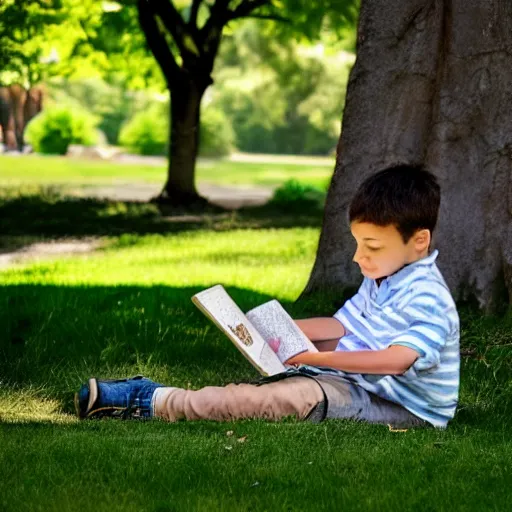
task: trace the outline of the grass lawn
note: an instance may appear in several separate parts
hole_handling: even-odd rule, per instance
[[[1,384],[0,399],[0,510],[26,511],[41,510],[141,511],[192,510],[508,510],[512,483],[511,319],[485,319],[462,307],[462,344],[467,355],[463,358],[461,404],[457,418],[446,431],[413,429],[404,433],[390,432],[387,428],[335,420],[316,425],[288,421],[276,424],[261,421],[177,423],[100,421],[78,422],[72,414],[72,394],[88,376],[117,377],[140,373],[169,385],[197,387],[256,377],[255,371],[189,300],[193,292],[222,281],[244,310],[276,296],[295,317],[331,313],[343,302],[344,294],[293,304],[306,282],[314,257],[319,228],[212,231],[199,230],[163,235],[126,235],[104,239],[106,246],[94,254],[30,263],[1,271],[0,320],[2,325],[0,365]]]
[[[2,156],[0,160],[0,249],[21,247],[32,241],[58,237],[99,238],[102,247],[94,253],[21,263],[0,269],[0,511],[162,511],[419,510],[509,510],[512,474],[512,313],[501,318],[483,317],[467,306],[461,307],[462,372],[460,405],[456,418],[445,431],[431,429],[390,432],[387,427],[332,420],[316,425],[289,420],[274,424],[260,421],[176,423],[102,420],[79,423],[73,413],[73,394],[90,375],[106,378],[143,374],[165,384],[194,388],[256,378],[256,372],[223,335],[194,306],[189,298],[200,289],[222,282],[244,310],[277,297],[294,317],[332,314],[351,293],[351,289],[294,303],[306,283],[314,260],[321,221],[319,210],[283,212],[267,207],[231,213],[183,217],[161,214],[155,205],[60,197],[55,184],[140,179],[141,171],[160,183],[165,172],[154,167],[116,166],[51,158],[19,158]],[[283,166],[257,164],[245,177],[246,164],[221,163],[210,176],[242,183],[282,183]],[[306,177],[312,169],[293,165],[289,177]],[[21,192],[1,187],[22,183]]]
[[[31,183],[68,185],[117,183],[126,182],[146,182],[163,184],[166,176],[166,166],[125,164],[76,159],[63,157],[37,155],[19,156],[0,155],[0,186],[27,184]],[[199,159],[197,167],[197,183],[206,182],[219,185],[258,185],[275,187],[292,178],[304,183],[326,190],[334,168],[334,160],[327,164],[319,163],[314,165],[282,163],[233,162],[228,160],[211,160]]]

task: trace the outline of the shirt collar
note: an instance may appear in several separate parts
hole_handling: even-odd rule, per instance
[[[407,269],[407,271],[413,268],[421,266],[425,266],[432,265],[435,261],[439,253],[439,252],[436,248],[431,254],[423,258],[410,263],[402,267],[391,275],[385,277],[381,282],[380,287],[383,282],[397,279],[403,275]],[[376,280],[373,281],[377,284]]]

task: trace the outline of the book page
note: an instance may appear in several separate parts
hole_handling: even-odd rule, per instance
[[[249,311],[246,315],[249,320],[258,331],[267,343],[271,340],[275,339],[279,340],[277,351],[278,358],[283,363],[293,356],[306,351],[317,352],[319,351],[301,330],[282,306],[277,300],[272,300],[257,307]]]
[[[272,375],[285,371],[285,367],[281,363],[278,357],[267,344],[255,328],[221,285],[217,285],[196,294],[192,298],[193,303],[220,328],[251,363],[263,376]]]

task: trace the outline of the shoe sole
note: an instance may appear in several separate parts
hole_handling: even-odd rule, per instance
[[[82,415],[80,410],[79,399],[79,393],[75,393],[74,399],[75,409],[76,413],[79,418],[86,418],[88,414],[91,410],[98,397],[98,386],[96,378],[91,378],[88,380],[89,392],[89,398],[87,408],[84,414]]]

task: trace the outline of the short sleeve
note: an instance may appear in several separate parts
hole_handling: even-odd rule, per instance
[[[442,303],[438,298],[431,294],[423,294],[413,298],[404,308],[404,312],[410,320],[410,324],[406,331],[392,339],[389,346],[394,345],[406,346],[418,352],[419,357],[412,366],[416,371],[428,370],[439,365],[441,351],[445,345],[450,333],[450,325],[448,312],[450,306]]]

